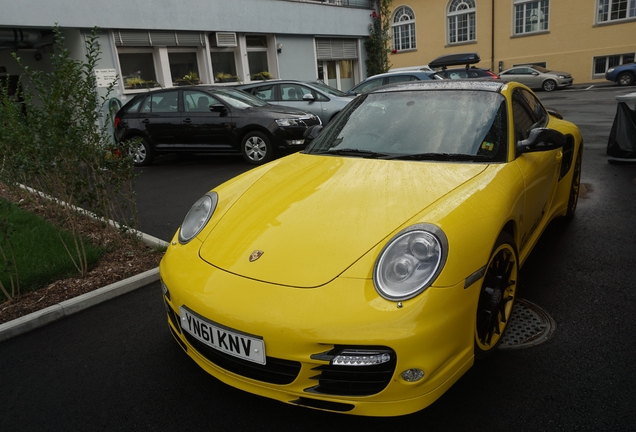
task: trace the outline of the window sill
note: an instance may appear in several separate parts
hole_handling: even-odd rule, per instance
[[[527,37],[535,36],[540,35],[550,34],[550,30],[543,30],[541,31],[527,32],[525,33],[515,34],[511,36],[511,39]]]
[[[610,20],[601,22],[597,22],[593,27],[600,27],[604,26],[621,24],[626,23],[634,22],[636,21],[636,17],[630,17],[626,18],[613,20]]]
[[[447,47],[452,47],[466,45],[470,45],[477,44],[477,41],[475,40],[470,40],[472,41],[467,41],[451,43],[448,43],[444,46]]]

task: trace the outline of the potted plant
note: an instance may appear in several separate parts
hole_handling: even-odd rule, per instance
[[[197,73],[193,71],[190,71],[190,72],[181,78],[179,78],[175,81],[175,85],[195,85],[200,84],[200,80]]]
[[[131,78],[126,78],[125,83],[125,88],[137,89],[148,88],[155,88],[156,82],[152,80],[145,80],[140,77],[129,77]]]
[[[238,77],[224,72],[218,72],[215,76],[215,81],[218,82],[236,82],[238,81]]]
[[[252,80],[262,80],[264,81],[272,78],[272,75],[267,71],[262,71],[255,74],[252,74],[251,77]]]

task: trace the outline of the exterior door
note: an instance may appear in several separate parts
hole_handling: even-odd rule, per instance
[[[215,112],[210,110],[210,106],[221,104],[219,100],[207,93],[193,90],[183,90],[183,120],[187,133],[187,146],[197,149],[229,149],[233,147],[232,139],[230,133],[230,128],[232,119],[230,110],[228,109],[224,112]]]
[[[139,111],[138,120],[140,124],[146,131],[151,141],[155,144],[157,148],[163,148],[181,145],[183,144],[183,126],[181,120],[181,114],[178,107],[178,90],[173,91],[156,93],[151,93],[144,101]]]

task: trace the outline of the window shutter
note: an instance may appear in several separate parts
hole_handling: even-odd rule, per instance
[[[204,38],[203,33],[199,32],[152,31],[117,30],[114,33],[116,46],[142,47],[157,46],[167,46],[171,47],[178,46],[182,46],[191,47],[204,45]]]
[[[357,53],[357,47],[356,40],[350,39],[316,39],[316,47],[318,60],[354,60],[358,58]]]

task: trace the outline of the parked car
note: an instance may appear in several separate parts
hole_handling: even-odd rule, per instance
[[[571,75],[566,72],[554,71],[535,65],[530,65],[526,66],[518,66],[502,71],[499,75],[500,79],[507,82],[514,81],[524,84],[532,89],[542,89],[547,92],[552,91],[558,88],[563,88],[572,85],[573,79]]]
[[[613,81],[622,86],[631,85],[635,83],[636,75],[636,63],[629,63],[617,66],[608,69],[604,77],[608,80]]]
[[[251,164],[262,164],[273,159],[278,149],[300,150],[305,147],[304,133],[307,128],[322,123],[316,115],[288,107],[274,106],[240,90],[225,87],[203,86],[184,86],[148,92],[137,95],[122,107],[115,116],[115,137],[118,142],[136,138],[138,143],[133,151],[134,165],[139,166],[150,165],[157,154],[178,152],[239,153]]]
[[[549,223],[557,217],[572,218],[577,207],[583,150],[582,134],[575,125],[550,114],[531,90],[518,83],[470,80],[430,80],[389,85],[357,97],[329,125],[312,127],[306,134],[312,141],[305,149],[213,189],[195,203],[172,240],[159,267],[168,327],[181,348],[206,372],[236,388],[295,405],[328,411],[373,416],[394,416],[415,412],[433,403],[472,366],[475,360],[493,354],[506,332],[521,281],[519,271]]]
[[[415,70],[429,72],[434,72],[433,68],[432,70],[428,65],[421,65],[419,66],[412,66],[396,68],[392,68],[388,71],[391,72],[411,71]]]
[[[271,104],[294,107],[317,115],[321,120],[325,125],[352,100],[354,96],[349,96],[339,90],[320,82],[306,82],[291,80],[277,80],[264,82],[241,85],[237,87]]]
[[[379,87],[384,85],[402,82],[417,81],[426,81],[440,79],[434,72],[425,70],[407,70],[403,71],[399,71],[389,72],[382,74],[375,75],[364,80],[345,93],[354,96],[366,93]]]

